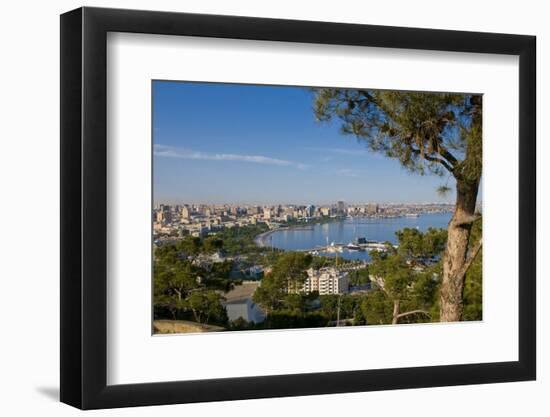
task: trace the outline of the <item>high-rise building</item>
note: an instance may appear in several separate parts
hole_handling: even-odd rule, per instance
[[[370,203],[372,204],[368,204],[366,208],[366,213],[370,215],[373,215],[378,213],[379,212],[379,208],[378,204]]]
[[[188,207],[187,206],[183,206],[181,209],[181,215],[182,219],[188,220],[190,216],[190,211]]]
[[[338,215],[342,215],[345,214],[345,205],[344,201],[338,201],[337,204],[337,213]]]
[[[164,225],[170,223],[171,223],[172,219],[171,212],[169,208],[169,206],[167,210],[166,206],[165,205],[163,210],[161,210],[157,211],[157,217],[156,215],[157,222],[162,224]]]
[[[324,216],[329,216],[331,215],[331,211],[330,207],[322,207],[321,206],[320,211],[323,217]]]

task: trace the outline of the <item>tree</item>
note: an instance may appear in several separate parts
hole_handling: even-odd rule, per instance
[[[154,266],[154,298],[155,316],[165,316],[168,311],[173,319],[182,318],[186,319],[192,317],[199,323],[207,323],[213,320],[220,324],[227,321],[225,310],[222,305],[219,292],[229,290],[233,284],[228,278],[229,272],[233,263],[229,261],[216,264],[210,269],[197,266],[193,263],[192,258],[200,254],[204,247],[200,239],[190,237],[173,244],[161,246],[155,251]],[[212,239],[209,244],[211,248],[220,247],[219,243]]]
[[[268,316],[269,315],[282,304],[283,299],[287,292],[287,289],[282,286],[270,273],[262,280],[261,285],[255,291],[253,295],[253,300],[263,308]]]
[[[430,228],[424,233],[414,228],[405,228],[396,232],[399,243],[398,250],[401,254],[409,260],[421,260],[427,258],[432,258],[440,254],[444,251],[447,238],[447,232],[441,229]]]
[[[292,293],[286,295],[283,299],[283,308],[297,315],[304,315],[307,305],[307,300],[305,295],[297,293]]]
[[[353,270],[349,272],[349,277],[350,285],[354,286],[363,285],[370,283],[369,272],[368,274],[368,269],[367,267],[359,269]]]
[[[388,300],[387,296],[381,291],[371,291],[362,298],[360,308],[359,310],[361,314],[357,318],[358,324],[388,324],[392,322],[393,305]]]
[[[203,252],[211,254],[220,251],[222,248],[224,243],[222,239],[215,237],[209,237],[205,239],[204,239],[202,243],[202,248]]]
[[[191,290],[196,289],[199,285],[198,280],[199,270],[188,261],[183,261],[178,259],[174,260],[173,251],[165,251],[166,257],[159,258],[154,267],[154,301],[155,307],[162,307],[167,309],[175,320],[178,313],[187,310],[186,298]]]
[[[371,253],[372,263],[369,267],[369,271],[371,279],[385,297],[379,295],[369,298],[374,304],[372,308],[365,304],[362,309],[368,323],[370,318],[378,322],[388,319],[388,314],[392,324],[396,324],[401,321],[412,322],[424,321],[432,316],[432,309],[440,282],[440,262],[434,262],[444,250],[446,238],[446,230],[430,228],[424,234],[416,229],[406,228],[396,232],[398,243],[397,249],[388,243],[386,252],[382,253],[376,252]],[[391,313],[388,313],[389,307],[383,305],[385,298],[391,306]]]
[[[166,293],[169,295],[173,295],[179,300],[184,299],[189,291],[197,287],[198,285],[197,279],[198,275],[198,269],[192,265],[187,261],[179,263],[176,268],[166,268],[158,267],[155,274],[155,289]]]
[[[331,321],[350,319],[354,319],[360,307],[361,297],[352,295],[338,294],[319,295],[320,306],[319,310],[321,314]]]
[[[197,237],[188,236],[182,240],[177,242],[176,247],[178,251],[183,253],[186,256],[190,256],[192,257],[197,255],[200,253],[202,244],[201,239]]]
[[[471,224],[477,219],[475,209],[482,169],[482,99],[480,95],[448,93],[426,93],[379,91],[372,90],[320,88],[315,90],[314,111],[319,121],[330,121],[334,116],[341,121],[341,131],[346,134],[353,134],[371,150],[398,160],[402,166],[411,171],[422,175],[431,173],[442,176],[446,174],[453,178],[456,184],[456,200],[454,213],[448,226],[448,236],[442,266],[442,282],[440,294],[440,321],[459,321],[463,312],[463,293],[466,274],[481,248],[482,238],[470,245]]]
[[[278,308],[283,306],[287,294],[300,292],[301,289],[307,278],[307,269],[310,265],[312,260],[312,256],[299,252],[287,252],[279,256],[273,267],[272,272],[263,278],[261,286],[257,288],[253,296],[254,300],[265,309],[267,314]],[[292,307],[295,308],[296,297],[286,300],[294,302]]]
[[[310,266],[312,259],[311,255],[298,252],[288,252],[281,256],[274,265],[272,273],[274,277],[278,280],[291,292],[299,292],[301,289],[307,278],[307,274],[306,270]]]
[[[237,319],[233,320],[228,323],[229,325],[228,329],[232,331],[247,330],[254,330],[255,326],[255,322],[249,322],[242,317],[238,317]]]
[[[388,256],[384,256],[374,252],[372,256],[373,261],[370,267],[371,279],[392,303],[391,323],[396,324],[403,318],[415,314],[421,314],[429,316],[429,311],[420,308],[407,310],[403,311],[403,305],[406,301],[410,305],[416,274],[410,264],[398,253],[395,252]]]
[[[214,321],[219,323],[223,323],[227,322],[227,316],[226,311],[222,304],[223,297],[215,291],[211,290],[200,290],[191,292],[187,299],[187,303],[192,312],[196,322],[207,324],[211,321]]]

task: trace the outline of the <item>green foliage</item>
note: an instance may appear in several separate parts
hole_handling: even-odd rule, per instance
[[[398,250],[392,247],[385,253],[372,253],[373,262],[369,267],[369,272],[375,279],[378,289],[370,293],[363,302],[361,306],[362,313],[368,323],[391,323],[393,318],[393,307],[398,304],[398,314],[420,310],[431,314],[417,313],[400,317],[398,322],[403,323],[423,322],[428,321],[432,314],[432,308],[437,301],[441,272],[441,263],[425,264],[426,260],[439,258],[444,249],[446,241],[446,231],[439,229],[430,229],[424,233],[417,230],[406,228],[396,233],[399,241]]]
[[[409,293],[412,306],[429,310],[431,307],[437,300],[438,291],[440,283],[441,266],[438,264],[428,268],[422,272],[417,272]]]
[[[363,318],[366,324],[390,324],[392,321],[392,312],[393,306],[391,300],[380,290],[376,290],[370,292],[362,298],[360,306],[361,318]]]
[[[320,269],[326,267],[334,266],[357,265],[361,261],[352,260],[341,258],[336,259],[335,257],[319,256],[312,256],[311,267],[315,269]]]
[[[287,252],[280,255],[274,265],[272,272],[263,278],[261,286],[254,292],[254,301],[269,312],[281,307],[284,305],[286,297],[289,292],[297,292],[303,285],[307,277],[306,269],[310,267],[312,256],[299,252]],[[292,301],[288,298],[288,302]]]
[[[320,307],[319,312],[329,320],[334,322],[338,317],[338,309],[340,314],[339,313],[340,320],[355,318],[357,311],[360,309],[361,297],[352,295],[337,295],[331,294],[329,295],[322,295],[319,297],[320,303]]]
[[[348,277],[349,277],[349,281],[351,286],[356,286],[363,285],[367,284],[371,282],[369,276],[369,269],[366,267],[364,268],[350,271]]]
[[[412,282],[414,273],[411,267],[401,255],[397,253],[385,256],[378,253],[373,253],[372,257],[373,261],[369,268],[370,274],[376,277],[383,281],[383,289],[388,294],[391,299],[402,299],[406,297],[409,286]]]
[[[223,251],[229,255],[239,255],[262,252],[262,250],[256,246],[254,239],[257,235],[268,230],[267,224],[259,224],[255,225],[249,225],[245,227],[240,227],[226,228],[220,232],[215,237],[223,242]],[[267,251],[266,247],[263,251]]]
[[[271,273],[273,279],[278,281],[287,288],[291,289],[294,291],[300,290],[307,278],[306,270],[310,267],[312,259],[311,255],[300,252],[288,252],[280,256],[273,268],[272,275]]]
[[[445,248],[447,237],[447,231],[442,229],[429,228],[426,232],[422,233],[418,229],[410,228],[406,228],[395,233],[398,239],[398,250],[406,259],[425,258],[431,258],[441,254]]]
[[[232,331],[249,330],[253,330],[257,327],[256,326],[253,322],[249,322],[244,319],[245,318],[239,317],[237,319],[229,322],[228,325],[228,330]]]
[[[275,249],[273,250],[265,248],[257,248],[256,252],[250,252],[246,254],[246,264],[250,266],[254,265],[259,264],[266,266],[272,266],[276,263],[278,259],[284,252],[283,250]]]
[[[212,264],[210,268],[211,274],[219,278],[224,279],[228,279],[231,271],[233,267],[233,261],[229,260],[225,260],[222,262],[217,262]]]
[[[304,294],[287,294],[283,299],[282,304],[282,308],[285,310],[291,311],[293,314],[298,315],[304,314],[306,312],[307,300]]]
[[[154,254],[158,264],[161,265],[169,265],[176,264],[181,258],[178,250],[175,245],[166,245],[156,248]]]
[[[197,237],[188,236],[182,240],[178,241],[175,246],[176,246],[176,250],[182,254],[182,256],[186,256],[186,257],[198,255],[201,251],[202,243],[201,238]]]
[[[214,322],[218,324],[226,323],[227,319],[220,293],[227,291],[232,288],[233,283],[228,277],[232,267],[232,261],[226,261],[212,264],[207,269],[197,265],[193,261],[201,254],[208,254],[213,253],[221,249],[223,242],[215,238],[208,238],[203,241],[199,238],[189,236],[173,244],[167,244],[156,249],[154,255],[154,312],[156,318],[192,319],[200,323]]]
[[[193,313],[195,320],[199,323],[204,323],[206,324],[210,322],[221,323],[227,322],[227,316],[225,308],[222,306],[221,302],[223,298],[218,292],[211,290],[199,290],[191,293],[186,300],[189,308]]]
[[[450,193],[451,189],[451,188],[446,185],[442,185],[438,187],[437,188],[436,190],[438,195],[442,197],[445,197]]]
[[[329,320],[336,320],[337,316],[338,305],[338,301],[339,295],[320,295],[319,299],[320,301],[320,313],[324,316]]]
[[[206,270],[202,279],[202,284],[208,288],[226,292],[232,289],[239,282],[230,278],[230,274],[233,267],[233,261],[229,260],[225,260],[222,262],[218,262],[210,264],[208,270]]]
[[[462,320],[473,321],[479,321],[483,319],[482,314],[482,301],[483,297],[482,284],[482,252],[481,250],[467,272],[465,281],[464,294],[464,307]],[[474,245],[481,236],[482,232],[482,220],[480,219],[473,223],[470,239],[470,246]]]
[[[201,276],[201,270],[193,265],[188,261],[179,260],[170,265],[166,264],[166,260],[162,260],[156,265],[154,277],[154,285],[157,292],[170,296],[172,295],[179,299],[184,298],[188,292],[198,286],[199,277]]]
[[[223,240],[218,237],[213,236],[215,237],[209,237],[203,240],[202,243],[202,248],[201,248],[203,252],[209,254],[214,253],[219,251],[223,248],[223,244],[224,244]]]
[[[267,313],[271,313],[275,309],[280,307],[287,292],[287,290],[269,274],[262,281],[261,286],[256,289],[253,296],[253,300],[264,309],[265,309]]]

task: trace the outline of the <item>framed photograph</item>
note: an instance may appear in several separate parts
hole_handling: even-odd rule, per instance
[[[92,8],[81,8],[61,15],[61,402],[88,409],[534,380],[536,375],[535,37],[530,36],[242,17]]]

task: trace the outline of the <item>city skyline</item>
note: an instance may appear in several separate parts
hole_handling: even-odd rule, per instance
[[[320,124],[315,121],[312,108],[312,93],[308,88],[155,81],[153,85],[153,104],[154,204],[180,204],[186,202],[209,204],[327,204],[340,200],[355,204],[372,202],[381,203],[453,203],[454,191],[442,197],[437,192],[437,187],[446,183],[453,190],[453,181],[431,175],[412,176],[400,166],[399,162],[370,152],[352,137],[341,135],[337,124]]]

